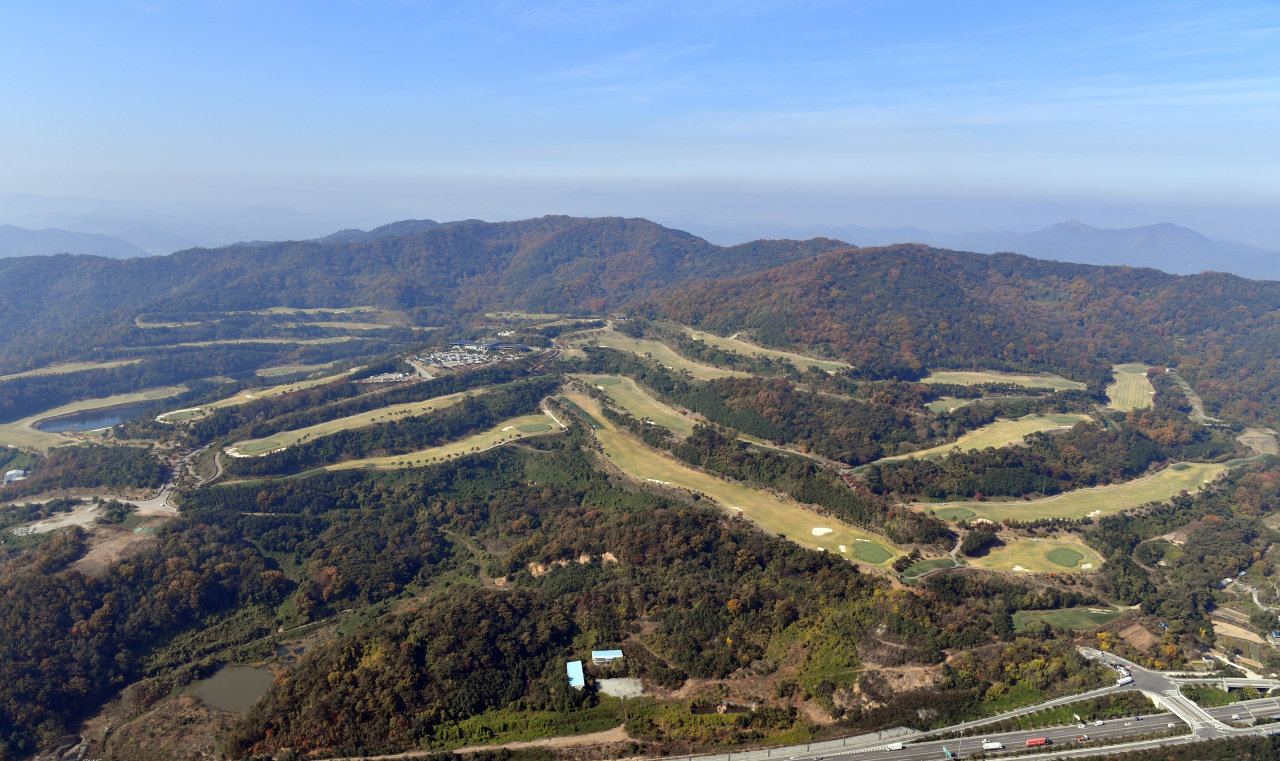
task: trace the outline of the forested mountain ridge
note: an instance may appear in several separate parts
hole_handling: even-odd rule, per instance
[[[1253,281],[1218,272],[1176,277],[1156,270],[1059,263],[1010,254],[981,255],[906,244],[879,248],[846,249],[737,279],[676,285],[652,298],[639,313],[726,334],[746,330],[765,346],[797,347],[844,358],[877,374],[913,379],[933,368],[982,366],[991,369],[1052,370],[1089,383],[1099,393],[1113,364],[1133,361],[1177,367],[1213,412],[1241,420],[1275,420],[1280,411],[1280,368],[1272,358],[1280,340],[1280,283]]]
[[[842,244],[820,238],[806,242],[760,241],[726,249],[644,220],[546,217],[510,223],[459,222],[400,236],[353,242],[304,241],[190,250],[167,256],[121,261],[85,256],[26,257],[0,260],[0,280],[24,285],[0,294],[0,320],[10,329],[0,336],[0,361],[35,359],[37,365],[80,348],[86,341],[108,344],[141,310],[187,312],[261,309],[269,306],[324,307],[368,305],[397,310],[415,310],[419,325],[443,324],[458,315],[491,309],[600,312],[620,308],[667,285],[697,278],[740,276],[835,249]]]

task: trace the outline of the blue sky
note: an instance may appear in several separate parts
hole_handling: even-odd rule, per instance
[[[784,223],[956,225],[973,210],[1048,202],[1209,215],[1275,216],[1280,204],[1280,5],[1269,3],[782,2],[719,0],[650,1],[284,2],[242,0],[17,2],[0,9],[0,193],[232,204],[280,204],[311,211],[347,210],[358,217],[605,213]]]

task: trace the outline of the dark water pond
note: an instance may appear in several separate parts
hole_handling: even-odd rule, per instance
[[[191,683],[184,689],[184,693],[198,697],[206,706],[218,710],[241,713],[247,712],[267,690],[275,676],[265,668],[232,665],[223,667],[210,678]]]
[[[154,403],[141,403],[105,410],[90,410],[59,418],[38,423],[35,427],[41,431],[53,433],[70,431],[75,432],[90,431],[113,426],[136,417],[146,410],[154,406]]]

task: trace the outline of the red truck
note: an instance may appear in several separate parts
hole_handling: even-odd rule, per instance
[[[1036,747],[1048,745],[1049,739],[1042,737],[1038,738],[1031,738],[1026,741],[1026,747]]]

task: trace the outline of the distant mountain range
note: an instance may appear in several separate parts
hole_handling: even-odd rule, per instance
[[[858,246],[880,246],[912,242],[942,248],[979,253],[1011,252],[1037,258],[1084,264],[1150,267],[1174,274],[1194,274],[1205,271],[1222,271],[1253,279],[1280,280],[1280,252],[1270,252],[1241,243],[1212,240],[1196,231],[1166,223],[1121,229],[1095,228],[1073,220],[1028,233],[1005,231],[970,233],[937,233],[913,227],[869,228],[854,225],[797,227],[762,225],[734,228],[691,227],[691,232],[722,246],[763,239],[805,240],[819,237],[842,241]],[[30,230],[10,225],[0,225],[0,257],[65,253],[97,255],[115,259],[153,255],[157,249],[144,248],[128,240],[109,235],[71,232],[59,229]],[[346,229],[313,240],[320,243],[363,243],[419,233],[454,224],[425,220],[402,220],[369,230]],[[268,246],[279,241],[255,241],[231,244],[235,246]]]
[[[937,233],[913,227],[887,228],[868,228],[855,225],[836,227],[817,226],[797,227],[759,225],[735,228],[692,227],[691,231],[721,245],[748,240],[773,238],[798,239],[819,236],[841,240],[859,246],[881,246],[911,242],[960,251],[980,253],[1012,252],[1036,258],[1086,264],[1150,267],[1174,274],[1194,274],[1205,271],[1228,272],[1252,279],[1280,280],[1280,252],[1270,252],[1241,243],[1226,241],[1216,242],[1193,230],[1166,223],[1123,229],[1102,229],[1069,220],[1032,233],[1005,231],[955,234]]]

